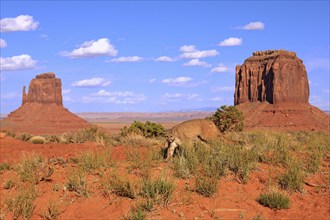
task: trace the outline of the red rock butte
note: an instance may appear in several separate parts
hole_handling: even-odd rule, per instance
[[[318,130],[329,131],[330,117],[322,111],[308,103],[309,95],[309,85],[306,70],[302,60],[297,57],[295,52],[283,50],[268,50],[254,52],[252,57],[247,58],[242,65],[236,65],[236,81],[234,99],[234,105],[244,113],[244,125],[246,129],[264,129],[287,130]]]
[[[26,94],[26,86],[23,87],[22,104],[19,108],[9,114],[6,118],[1,121],[1,130],[7,130],[17,132],[24,132],[34,134],[57,134],[65,132],[79,130],[91,126],[93,126],[83,119],[72,113],[63,107],[62,96],[62,86],[61,79],[55,77],[55,74],[50,72],[38,75],[30,82],[28,94]]]

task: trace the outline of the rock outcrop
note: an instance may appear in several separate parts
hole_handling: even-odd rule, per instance
[[[294,52],[282,50],[269,50],[265,51],[254,52],[252,57],[246,59],[242,66],[236,66],[236,87],[234,101],[236,105],[247,102],[267,102],[271,104],[290,103],[308,103],[309,95],[309,88],[306,70],[301,59],[298,58]]]
[[[236,66],[236,82],[234,98],[234,105],[244,113],[244,126],[248,129],[265,129],[288,130],[318,130],[329,131],[329,123],[330,117],[322,111],[308,103],[309,95],[309,87],[306,70],[302,60],[297,57],[296,53],[284,50],[269,50],[254,52],[252,57],[250,57],[241,65]]]
[[[70,131],[74,131],[86,128],[93,126],[83,119],[72,113],[63,107],[62,98],[62,88],[61,79],[55,77],[55,73],[45,73],[35,76],[37,77],[31,80],[28,93],[26,93],[25,85],[23,88],[22,101],[22,106],[9,114],[5,119],[1,121],[1,130],[8,130],[16,132],[24,132],[34,134],[57,134]]]
[[[26,103],[42,103],[40,104],[54,103],[58,105],[63,105],[62,100],[62,86],[61,81],[59,78],[55,78],[55,74],[50,72],[48,73],[44,73],[36,76],[36,78],[31,80],[29,87],[29,91],[27,95],[26,93],[26,89],[25,85],[23,88],[22,101],[22,106]]]

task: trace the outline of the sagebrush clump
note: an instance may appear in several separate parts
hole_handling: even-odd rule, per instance
[[[128,127],[125,126],[122,130],[121,128],[121,136],[126,136],[129,134],[136,133],[134,134],[139,134],[147,138],[158,138],[163,136],[165,132],[165,131],[164,127],[160,124],[155,123],[147,121],[144,123],[137,121],[135,121]]]
[[[46,140],[44,137],[40,136],[34,136],[30,139],[31,143],[36,144],[43,144],[47,141]]]
[[[217,109],[216,111],[210,118],[215,124],[219,129],[220,131],[224,133],[232,131],[242,131],[243,129],[243,124],[244,116],[242,112],[238,110],[235,106],[226,106],[224,105]]]

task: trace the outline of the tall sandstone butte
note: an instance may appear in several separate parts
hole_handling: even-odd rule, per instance
[[[28,93],[26,93],[26,86],[23,87],[22,100],[22,106],[9,114],[8,117],[1,121],[1,130],[9,130],[17,132],[25,132],[33,134],[54,134],[77,130],[92,126],[88,122],[67,110],[67,109],[63,107],[62,96],[62,86],[61,79],[57,78],[54,73],[49,72],[38,75],[33,79],[31,80]]]
[[[244,123],[246,128],[268,128],[280,130],[322,130],[329,131],[329,116],[317,108],[308,103],[309,95],[309,85],[306,70],[302,60],[297,57],[295,52],[283,50],[268,50],[254,52],[252,57],[247,58],[242,66],[236,65],[236,81],[234,99],[235,106],[243,112],[245,117]]]

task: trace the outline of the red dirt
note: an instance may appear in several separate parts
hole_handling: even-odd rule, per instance
[[[167,207],[156,206],[155,210],[147,214],[150,219],[202,219],[243,219],[250,219],[259,215],[264,219],[330,219],[330,203],[329,188],[310,187],[305,184],[303,193],[293,193],[289,195],[292,203],[290,209],[275,211],[260,205],[256,200],[261,192],[266,190],[270,174],[275,168],[267,164],[260,163],[251,175],[247,184],[240,184],[232,174],[220,179],[218,183],[218,191],[214,197],[206,198],[193,191],[195,182],[193,178],[186,180],[177,179],[173,177],[176,187],[174,194]],[[63,189],[63,185],[67,182],[67,175],[76,165],[69,163],[66,168],[55,164],[55,171],[49,182],[41,182],[36,185],[38,198],[34,201],[36,206],[32,219],[41,219],[41,214],[51,199],[60,203],[61,213],[58,219],[119,219],[128,214],[131,208],[139,199],[134,200],[113,195],[107,197],[103,196],[99,187],[100,176],[91,174],[87,175],[90,196],[86,198]],[[19,162],[20,154],[34,152],[47,158],[56,157],[69,158],[86,151],[95,150],[104,151],[103,147],[97,147],[95,143],[73,144],[46,144],[42,145],[26,143],[9,137],[0,138],[0,163],[9,163],[13,165]],[[5,170],[0,173],[0,206],[4,219],[12,219],[12,215],[5,210],[5,201],[17,192],[17,186],[6,191],[3,186],[8,179],[19,182],[19,178],[13,170]],[[133,149],[131,147],[110,147],[112,157],[117,162],[116,172],[131,179],[137,179],[136,174],[127,174],[127,167],[129,163],[126,159],[126,152]],[[154,165],[150,170],[153,176],[165,170],[171,172],[168,162]],[[308,181],[315,184],[326,185],[328,181],[320,173],[308,177]],[[151,149],[143,147],[133,148],[145,155]],[[329,172],[330,158],[323,163],[323,171]],[[52,191],[55,183],[60,186],[60,191]]]

